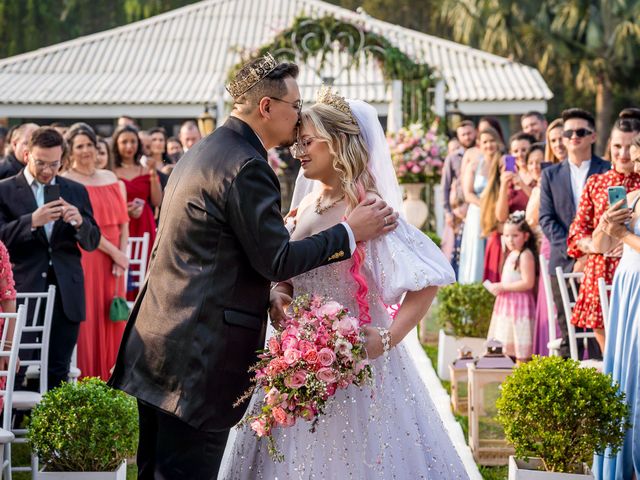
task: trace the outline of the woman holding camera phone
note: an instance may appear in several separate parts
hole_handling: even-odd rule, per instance
[[[627,195],[626,202],[629,208],[623,208],[625,201],[621,200],[610,206],[601,217],[596,230],[593,235],[593,249],[604,253],[621,242],[623,247],[622,258],[613,278],[603,369],[604,373],[612,375],[612,381],[617,382],[626,396],[626,400],[630,408],[629,420],[633,425],[626,433],[622,448],[613,458],[607,450],[604,456],[595,456],[593,470],[598,479],[635,478],[640,477],[640,409],[638,405],[640,398],[638,378],[640,378],[640,366],[638,360],[640,356],[639,335],[640,313],[640,189]],[[640,134],[634,138],[631,148],[631,159],[635,167],[636,174],[640,173]]]
[[[576,327],[593,329],[601,350],[605,349],[605,336],[604,321],[601,308],[597,283],[599,278],[603,277],[608,285],[612,282],[615,270],[619,263],[622,248],[619,242],[609,242],[607,251],[602,249],[602,244],[595,248],[593,236],[603,215],[609,207],[608,187],[623,186],[628,193],[640,189],[640,175],[634,172],[634,167],[630,157],[630,147],[633,139],[640,131],[640,122],[628,119],[618,119],[613,127],[610,138],[610,153],[612,161],[612,169],[606,173],[590,176],[582,193],[575,217],[570,227],[567,245],[568,256],[578,259],[586,257],[585,274],[573,312],[571,321]]]
[[[141,237],[148,232],[150,237],[147,257],[149,260],[152,247],[155,240],[157,226],[154,216],[154,208],[160,206],[162,199],[162,191],[155,164],[152,158],[148,157],[146,166],[141,165],[142,147],[136,128],[128,125],[116,129],[112,138],[114,165],[114,170],[119,179],[124,182],[127,194],[127,203],[130,220],[129,227],[129,237]],[[134,300],[138,290],[129,290],[127,294],[127,300]]]

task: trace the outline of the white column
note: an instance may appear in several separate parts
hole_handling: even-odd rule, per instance
[[[445,84],[444,79],[438,78],[436,82],[434,95],[433,110],[436,115],[440,117],[444,118],[446,114]]]
[[[402,80],[393,80],[391,83],[391,101],[389,108],[387,122],[387,132],[394,132],[400,129],[403,125],[402,118],[403,120],[402,101]]]

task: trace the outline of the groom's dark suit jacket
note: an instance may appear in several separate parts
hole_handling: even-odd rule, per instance
[[[111,384],[158,408],[175,415],[195,428],[208,431],[230,428],[244,415],[245,406],[234,408],[233,403],[250,386],[247,368],[257,360],[256,351],[263,346],[269,299],[270,281],[285,280],[327,263],[348,258],[350,254],[348,234],[344,226],[340,225],[301,241],[290,242],[280,214],[280,192],[278,179],[266,161],[266,152],[259,139],[247,124],[232,116],[225,124],[186,153],[171,174],[165,193],[158,233],[152,252],[147,279],[137,299],[124,334]]]

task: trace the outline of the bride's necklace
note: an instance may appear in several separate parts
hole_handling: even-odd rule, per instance
[[[329,204],[322,206],[323,195],[319,195],[316,201],[315,208],[314,210],[317,215],[321,215],[338,204],[338,203],[344,199],[345,195],[343,194],[338,198]]]

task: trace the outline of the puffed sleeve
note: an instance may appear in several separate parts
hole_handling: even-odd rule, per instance
[[[16,300],[16,294],[15,285],[8,251],[4,244],[0,241],[0,301],[12,300]]]
[[[402,295],[408,291],[418,291],[430,286],[444,286],[455,282],[455,274],[450,264],[446,259],[440,249],[423,233],[400,217],[397,229],[390,233],[367,242],[365,257],[365,267],[370,273],[375,282],[384,302],[389,305],[397,304],[401,299]]]

